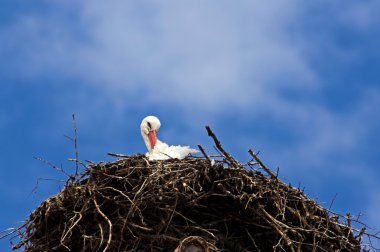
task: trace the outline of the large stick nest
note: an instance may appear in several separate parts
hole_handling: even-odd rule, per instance
[[[218,161],[213,165],[206,159],[191,158],[183,160],[149,161],[141,154],[113,162],[88,165],[86,173],[88,178],[68,183],[61,192],[42,203],[30,216],[20,244],[28,251],[174,251],[180,244],[183,239],[193,236],[203,238],[206,243],[204,247],[211,251],[293,251],[355,251],[360,251],[360,244],[349,228],[339,223],[316,203],[304,195],[301,191],[273,178],[264,177],[261,173],[244,169],[226,168],[223,162]]]
[[[361,233],[354,232],[349,221],[344,224],[339,222],[337,216],[331,214],[308,197],[300,190],[282,182],[267,169],[252,151],[254,159],[248,165],[260,165],[269,175],[265,176],[253,167],[244,167],[221,148],[224,158],[215,161],[206,156],[202,158],[172,159],[161,161],[150,161],[143,155],[130,156],[113,162],[87,165],[84,174],[68,180],[64,189],[56,195],[43,202],[31,215],[19,232],[20,241],[13,248],[23,248],[27,251],[188,251],[361,251],[360,240]]]

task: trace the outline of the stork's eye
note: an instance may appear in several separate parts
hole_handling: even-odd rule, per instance
[[[151,123],[149,122],[147,122],[149,129],[151,129]]]

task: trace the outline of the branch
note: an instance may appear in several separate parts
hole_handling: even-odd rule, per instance
[[[239,163],[228,153],[225,151],[221,145],[220,141],[218,140],[216,136],[207,124],[205,127],[208,133],[208,136],[212,137],[215,143],[216,147],[224,156],[230,163],[233,167],[238,168],[240,167]]]
[[[107,155],[116,157],[120,157],[124,158],[131,157],[129,155],[114,153],[108,152]]]
[[[206,159],[211,162],[210,158],[208,157],[205,151],[201,145],[199,144],[198,143],[198,147]]]
[[[249,153],[255,160],[263,170],[269,174],[271,178],[276,179],[278,178],[272,173],[270,169],[263,164],[263,163],[254,152],[250,149],[249,148]]]

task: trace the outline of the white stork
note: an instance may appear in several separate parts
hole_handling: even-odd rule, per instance
[[[157,133],[161,125],[161,124],[158,118],[154,116],[146,116],[142,121],[140,127],[142,136],[147,147],[148,151],[145,155],[151,160],[163,160],[173,158],[182,159],[190,154],[197,153],[198,151],[187,146],[169,146],[165,143],[157,139]]]

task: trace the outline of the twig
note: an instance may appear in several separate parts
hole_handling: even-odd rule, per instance
[[[263,163],[254,152],[250,149],[249,148],[249,153],[255,160],[260,166],[263,170],[264,170],[269,174],[271,178],[276,179],[277,179],[276,175],[273,174],[270,169],[263,164]]]
[[[211,162],[210,158],[208,157],[205,151],[201,145],[199,144],[198,143],[198,147],[206,159]]]
[[[220,141],[218,140],[216,136],[207,124],[205,127],[208,133],[208,136],[212,137],[214,141],[217,148],[218,149],[221,151],[224,156],[230,163],[233,167],[238,168],[240,167],[239,163],[227,152],[225,151],[221,145]]]
[[[128,155],[124,154],[120,154],[108,152],[107,155],[116,157],[120,157],[124,158],[129,157]]]
[[[109,227],[109,233],[107,243],[105,248],[104,248],[103,252],[105,252],[107,251],[112,239],[112,225],[113,227],[112,223],[108,217],[101,211],[99,206],[96,201],[94,197],[93,201],[98,212],[108,223]]]
[[[331,210],[333,204],[338,194],[339,193],[335,193],[335,194],[329,206],[328,210]]]
[[[46,164],[56,170],[60,172],[61,172],[68,177],[71,177],[71,175],[65,172],[62,167],[57,167],[59,166],[54,165],[50,162],[44,159],[45,158],[37,157],[33,157],[33,158]]]
[[[276,174],[276,178],[278,178],[280,169],[281,168],[277,167]]]
[[[351,228],[351,217],[350,213],[346,213],[347,226],[350,228]]]
[[[68,139],[74,143],[75,155],[75,159],[68,159],[71,161],[75,161],[75,167],[76,167],[75,171],[75,175],[71,176],[74,177],[76,177],[78,173],[79,167],[79,153],[77,143],[77,131],[75,119],[75,114],[72,114],[72,123],[74,131],[74,136],[73,138],[69,136],[65,135],[64,136]]]
[[[0,236],[0,239],[2,239],[9,236],[18,231],[20,230],[16,228],[8,228],[8,229],[1,231],[0,230],[0,234],[5,233],[7,234]]]
[[[77,176],[79,167],[79,155],[77,143],[77,130],[75,118],[75,114],[72,114],[73,125],[74,131],[74,139],[75,155],[76,158],[75,162],[76,164],[75,177]]]
[[[266,218],[264,218],[267,222],[270,225],[280,234],[285,241],[288,246],[290,247],[291,251],[294,251],[293,245],[292,247],[293,242],[288,236],[286,233],[290,229],[288,226],[281,222],[276,219],[267,212],[264,208],[260,208],[260,209],[264,214]],[[281,229],[283,228],[286,228],[286,230]]]
[[[36,184],[35,187],[34,187],[29,195],[29,196],[34,193],[36,193],[39,186],[39,181],[41,180],[52,181],[61,182],[65,182],[65,180],[56,179],[52,178],[37,178]]]
[[[366,227],[362,227],[362,228],[359,233],[355,236],[355,239],[360,238],[361,238],[362,235],[365,234]]]
[[[258,252],[262,252],[261,251],[256,244],[256,243],[252,236],[246,228],[245,229],[245,230],[250,239],[255,247],[255,248]]]
[[[62,233],[61,241],[62,245],[63,243],[66,239],[66,238],[70,233],[70,236],[73,229],[79,222],[82,218],[82,214],[79,212],[77,213],[68,221],[72,223],[70,227],[69,227],[67,231]],[[74,222],[73,222],[75,218],[76,217],[78,216],[79,214],[79,218]]]

